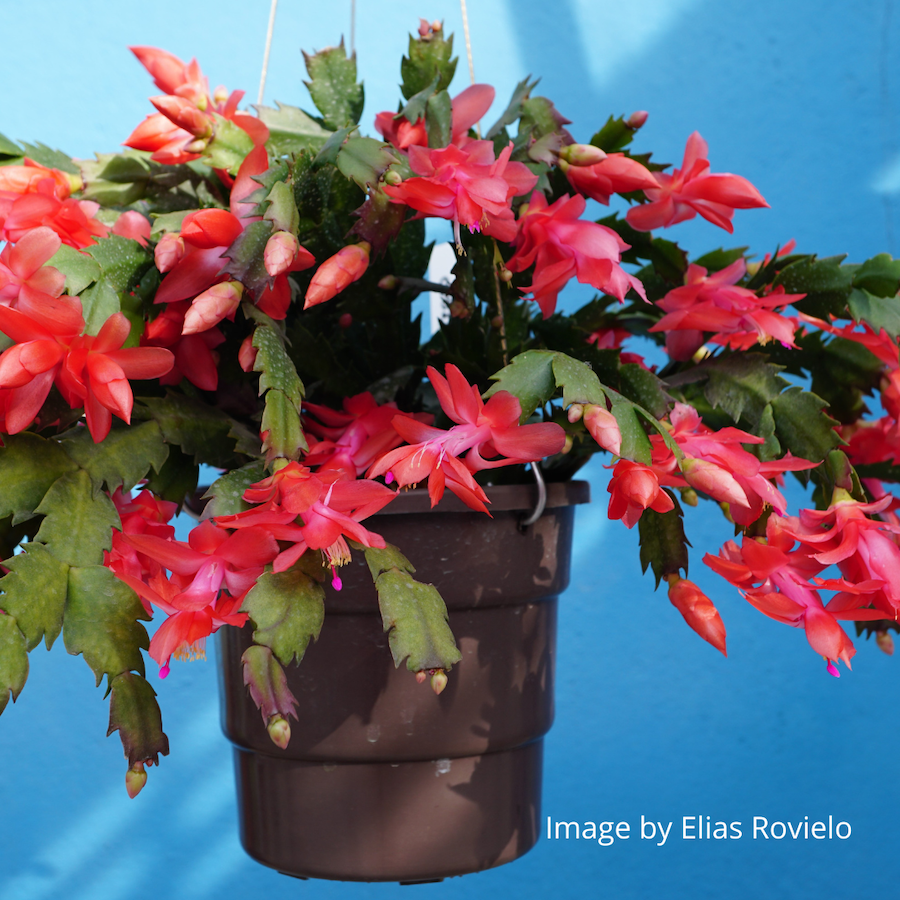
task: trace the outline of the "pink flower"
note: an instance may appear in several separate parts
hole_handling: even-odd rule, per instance
[[[885,618],[881,610],[864,608],[880,581],[853,583],[843,580],[825,580],[814,577],[827,565],[813,558],[803,546],[791,552],[795,540],[784,526],[790,522],[774,513],[768,520],[766,542],[745,536],[740,549],[733,540],[726,543],[718,556],[706,555],[703,560],[709,567],[740,588],[748,601],[767,616],[781,622],[803,628],[813,650],[824,657],[830,674],[839,676],[836,664],[840,659],[849,667],[855,648],[837,620],[871,621]],[[819,593],[821,589],[838,591],[828,604],[824,604]]]
[[[426,425],[409,417],[397,416],[393,419],[393,427],[411,446],[397,448],[381,457],[367,473],[367,477],[374,478],[390,472],[400,487],[428,480],[432,506],[439,502],[446,486],[472,508],[486,513],[484,492],[471,476],[471,472],[510,464],[531,462],[561,451],[565,441],[565,431],[553,422],[519,425],[521,406],[518,398],[505,391],[498,391],[485,404],[474,386],[469,385],[462,373],[453,365],[447,365],[445,379],[431,366],[427,372],[444,411],[457,425],[446,431]],[[464,462],[458,458],[467,452]]]
[[[738,525],[747,526],[757,520],[767,504],[783,515],[787,507],[786,500],[770,479],[783,472],[814,468],[816,464],[787,455],[781,460],[762,462],[740,445],[762,443],[762,439],[736,428],[727,427],[715,432],[703,425],[696,410],[686,404],[676,403],[670,415],[672,427],[670,434],[684,454],[679,475],[677,461],[659,435],[652,436],[654,468],[660,476],[661,483],[675,487],[682,487],[688,484],[708,494],[718,501],[729,504],[731,516]]]
[[[714,174],[709,172],[708,145],[695,131],[688,139],[681,169],[676,169],[670,174],[658,172],[652,173],[659,187],[645,189],[645,194],[651,202],[632,207],[627,214],[627,222],[638,231],[649,231],[654,228],[665,227],[693,218],[698,214],[730,233],[734,230],[731,221],[735,209],[740,209],[769,206],[754,186],[744,178],[730,174]]]
[[[407,415],[425,424],[431,424],[433,417],[427,413],[409,414],[402,412],[392,403],[378,406],[369,391],[343,400],[343,413],[316,404],[304,403],[304,423],[308,437],[319,438],[315,443],[311,442],[310,451],[305,460],[308,466],[316,468],[318,474],[329,473],[343,480],[354,480],[368,469],[378,457],[399,446],[402,439],[391,423],[398,415]]]
[[[631,287],[646,301],[643,285],[639,280],[625,271],[619,264],[621,252],[629,247],[614,231],[596,223],[580,220],[587,204],[583,197],[565,195],[549,206],[543,194],[535,190],[527,207],[520,211],[519,232],[515,242],[516,251],[506,265],[512,272],[522,272],[534,263],[535,267],[532,284],[523,290],[532,292],[545,318],[554,312],[558,294],[573,276],[580,282],[589,284],[622,300]]]
[[[574,189],[585,196],[607,205],[612,194],[656,189],[657,183],[653,174],[641,163],[621,153],[613,153],[601,161],[588,165],[571,164],[564,158],[560,158],[560,167]]]
[[[531,190],[538,180],[523,163],[508,162],[512,151],[512,142],[495,160],[493,144],[489,141],[467,140],[462,147],[452,144],[445,148],[431,149],[414,145],[409,148],[409,165],[419,177],[411,178],[398,185],[385,185],[383,189],[395,202],[402,202],[423,214],[453,221],[456,240],[460,244],[459,227],[464,224],[472,232],[479,231],[504,241],[512,241],[516,234],[516,224],[510,205],[513,198]]]
[[[734,286],[746,273],[746,261],[742,258],[710,276],[702,266],[690,264],[685,277],[685,286],[672,289],[656,304],[668,313],[648,330],[666,333],[666,348],[672,358],[679,361],[688,361],[704,342],[704,332],[715,332],[712,341],[736,349],[747,349],[757,343],[764,344],[773,339],[788,347],[794,347],[793,335],[798,321],[780,315],[773,311],[806,296],[785,294],[782,287],[761,298],[750,289]]]

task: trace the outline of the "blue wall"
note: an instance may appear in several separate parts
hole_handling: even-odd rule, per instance
[[[237,844],[230,750],[219,733],[213,663],[178,664],[158,689],[173,750],[134,802],[125,797],[120,743],[105,737],[108,709],[84,662],[67,657],[61,643],[49,654],[36,649],[26,690],[0,721],[0,900],[151,898],[235,900],[277,890],[282,897],[485,897],[492,895],[634,898],[873,896],[894,881],[885,852],[898,844],[898,790],[892,771],[898,736],[894,697],[897,663],[861,641],[853,673],[830,679],[801,633],[762,618],[699,561],[729,535],[715,507],[687,511],[693,575],[719,606],[730,632],[728,661],[698,639],[637,566],[637,534],[605,519],[605,469],[591,467],[596,503],[581,511],[573,583],[561,606],[557,722],[547,741],[544,812],[561,820],[629,821],[633,837],[605,848],[588,841],[542,841],[526,858],[499,870],[419,888],[290,881],[249,861]],[[737,213],[734,239],[701,220],[680,225],[671,234],[697,251],[747,243],[762,253],[794,236],[800,249],[860,258],[899,247],[900,138],[899,13],[891,2],[692,0],[561,0],[553,5],[509,0],[469,0],[476,76],[497,86],[500,107],[523,75],[534,73],[583,139],[610,112],[651,111],[638,145],[678,164],[688,134],[697,128],[709,142],[713,168],[750,177],[773,209]],[[268,8],[264,0],[157,0],[152,4],[32,0],[27,9],[4,10],[4,91],[0,130],[13,138],[38,139],[78,155],[114,148],[149,111],[150,81],[124,48],[129,43],[153,44],[200,60],[212,83],[243,88],[255,100]],[[450,2],[376,4],[358,0],[357,48],[368,97],[366,118],[395,105],[399,57],[418,16],[443,17],[463,48],[458,6]],[[266,100],[307,103],[298,48],[322,48],[349,31],[349,0],[320,13],[313,5],[281,0]],[[832,816],[853,826],[848,841],[753,840],[748,824],[754,815],[790,822]],[[745,823],[742,840],[683,841],[680,818],[692,815]],[[664,847],[635,834],[642,817],[675,824]]]

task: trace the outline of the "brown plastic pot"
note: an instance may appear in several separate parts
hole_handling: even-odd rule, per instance
[[[300,704],[289,747],[282,751],[272,743],[242,681],[240,657],[251,641],[251,628],[221,630],[219,645],[223,730],[234,745],[242,845],[253,858],[288,875],[344,880],[420,882],[482,870],[514,860],[534,846],[539,832],[543,737],[552,725],[557,600],[568,584],[575,504],[589,501],[588,483],[549,484],[546,510],[536,523],[522,530],[520,523],[535,504],[534,486],[503,486],[488,490],[493,518],[469,510],[449,494],[434,511],[424,490],[405,493],[366,525],[400,548],[416,567],[416,580],[436,584],[447,604],[450,623],[463,658],[450,672],[448,686],[439,697],[404,667],[393,666],[370,574],[360,553],[342,572],[343,591],[326,589],[326,620],[318,642],[310,645],[300,666],[287,667],[288,685]]]

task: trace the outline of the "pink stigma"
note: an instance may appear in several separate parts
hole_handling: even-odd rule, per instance
[[[337,591],[342,591],[342,582],[339,576],[335,572],[332,582],[332,587]]]
[[[394,476],[392,472],[388,470],[385,477],[385,484],[390,485],[394,480]]]
[[[837,668],[831,660],[829,660],[827,666],[827,670],[829,674],[833,676],[838,678],[840,677],[840,673]]]
[[[159,678],[164,679],[169,675],[170,671],[170,667],[167,663],[161,667],[159,671]]]

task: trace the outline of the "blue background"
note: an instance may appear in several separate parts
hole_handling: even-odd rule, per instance
[[[895,662],[860,640],[854,673],[832,680],[799,631],[766,620],[701,564],[700,557],[730,534],[714,506],[688,511],[687,529],[694,546],[691,574],[718,604],[730,633],[727,661],[696,637],[638,567],[636,534],[606,520],[605,469],[589,467],[596,503],[580,511],[572,584],[561,605],[557,721],[546,742],[544,807],[555,820],[629,821],[633,838],[604,848],[591,841],[543,841],[522,860],[500,869],[427,887],[290,881],[252,862],[238,846],[230,749],[219,732],[213,663],[177,664],[166,683],[155,678],[173,751],[134,802],[126,799],[119,740],[104,738],[109,710],[83,661],[67,658],[61,640],[50,654],[36,649],[26,690],[0,723],[0,900],[51,898],[245,898],[276,890],[281,897],[485,897],[492,895],[634,898],[873,896],[894,882],[888,850],[897,845]],[[647,108],[651,116],[635,145],[678,165],[687,136],[696,128],[709,142],[713,170],[744,174],[762,191],[773,210],[737,212],[734,239],[701,220],[678,225],[670,234],[697,254],[718,246],[750,245],[761,253],[794,236],[801,250],[863,258],[897,248],[900,136],[898,132],[900,11],[888,0],[777,3],[772,0],[559,0],[553,5],[521,0],[469,0],[476,77],[497,86],[499,112],[517,81],[533,72],[583,140],[609,115]],[[38,139],[78,156],[115,148],[150,110],[151,82],[124,47],[131,43],[156,45],[200,62],[212,83],[242,88],[255,101],[268,13],[265,0],[120,2],[32,0],[28,8],[4,9],[4,86],[0,130],[15,139]],[[455,2],[357,2],[356,46],[367,92],[366,131],[376,111],[396,108],[399,58],[419,15],[444,19],[461,55],[456,91],[467,85],[459,11]],[[349,1],[322,6],[281,0],[265,99],[309,105],[299,51],[334,44],[349,28]],[[848,841],[753,841],[748,824],[755,814],[774,820],[827,819],[828,814],[853,826]],[[679,834],[682,815],[744,822],[741,841],[682,841]],[[640,816],[675,824],[665,847],[638,838]]]

